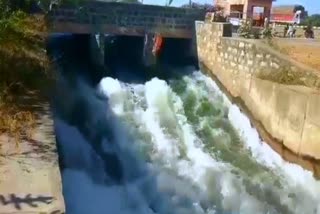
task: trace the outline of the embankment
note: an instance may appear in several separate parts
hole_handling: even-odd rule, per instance
[[[254,40],[246,40],[238,38],[231,38],[231,25],[223,23],[209,23],[197,22],[196,25],[198,53],[200,65],[208,70],[215,77],[216,77],[233,98],[240,98],[243,108],[247,109],[252,119],[262,125],[257,127],[264,140],[271,143],[276,141],[281,143],[294,153],[307,158],[320,159],[320,78],[319,73],[307,66],[298,63],[282,55],[276,51]],[[267,133],[270,136],[265,138],[263,133]]]
[[[54,213],[58,214],[65,213],[65,208],[62,193],[61,177],[58,162],[58,155],[56,149],[55,136],[53,132],[53,121],[48,100],[54,74],[49,71],[50,63],[46,55],[45,46],[45,37],[46,31],[43,16],[30,16],[20,12],[16,12],[7,17],[1,17],[0,34],[0,153],[0,213]]]

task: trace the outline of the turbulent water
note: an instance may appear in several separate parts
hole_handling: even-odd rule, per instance
[[[312,177],[312,173],[304,170],[299,166],[286,162],[267,145],[260,140],[256,130],[250,126],[250,121],[226,97],[212,80],[198,71],[165,81],[156,77],[144,83],[126,83],[110,77],[103,78],[94,92],[87,92],[86,102],[92,102],[93,119],[87,123],[89,127],[102,131],[101,126],[108,126],[102,137],[104,154],[115,154],[121,164],[122,182],[113,182],[111,177],[102,159],[76,128],[56,117],[56,127],[59,134],[66,168],[63,172],[64,192],[68,214],[78,214],[131,213],[142,214],[146,213],[173,214],[261,214],[320,214],[320,183]],[[95,92],[101,99],[97,102]]]

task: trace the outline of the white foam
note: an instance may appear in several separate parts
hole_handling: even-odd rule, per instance
[[[185,114],[182,100],[171,89],[165,81],[155,78],[143,84],[125,84],[115,79],[108,77],[101,80],[98,90],[108,97],[110,108],[116,116],[109,121],[115,135],[114,140],[121,148],[130,148],[134,146],[137,137],[129,135],[134,128],[136,132],[147,132],[151,137],[151,141],[145,142],[154,148],[150,155],[153,162],[151,169],[156,177],[154,182],[151,175],[144,175],[140,178],[122,185],[109,186],[96,183],[106,177],[99,159],[91,159],[86,152],[90,150],[89,143],[80,137],[76,137],[71,135],[80,135],[77,130],[62,123],[58,124],[60,133],[70,137],[64,140],[64,146],[63,151],[66,155],[71,154],[66,160],[70,162],[78,155],[83,156],[82,160],[88,170],[82,171],[68,168],[63,174],[66,199],[70,214],[100,214],[102,210],[112,213],[142,213],[153,213],[148,204],[154,201],[158,213],[182,213],[188,214],[195,213],[215,213],[214,207],[221,206],[224,211],[234,212],[242,214],[255,213],[267,213],[268,209],[265,201],[261,201],[248,193],[240,178],[231,173],[232,165],[217,160],[204,150],[202,141],[196,134],[194,128],[189,124]],[[217,98],[217,94],[223,97],[223,105],[228,108],[228,118],[243,140],[245,147],[251,150],[254,158],[261,164],[270,168],[286,181],[287,185],[282,190],[272,187],[281,197],[281,203],[290,207],[296,213],[306,213],[320,205],[316,205],[320,198],[319,182],[315,181],[310,172],[304,170],[299,166],[286,162],[266,144],[261,141],[257,132],[251,125],[247,117],[240,112],[239,108],[231,103],[212,80],[198,71],[188,78],[188,90],[192,90],[197,96],[204,96]],[[130,171],[138,170],[143,164],[131,161],[126,152],[118,154],[126,170]],[[212,207],[206,211],[200,206],[202,198],[208,199],[209,195],[214,198],[214,202],[210,201]],[[114,152],[115,148],[108,146],[107,139],[103,148],[107,152]],[[207,84],[208,91],[198,86],[196,80]],[[298,193],[298,198],[294,200],[288,197],[288,193]],[[181,145],[185,150],[186,157],[181,157]],[[130,117],[130,124],[125,120]],[[320,206],[316,214],[320,213]],[[98,181],[93,181],[96,176]],[[96,169],[94,173],[91,169]],[[76,149],[77,153],[73,153]]]
[[[209,191],[207,184],[207,178],[208,170],[220,171],[220,173],[223,173],[220,185],[222,189],[229,189],[234,190],[223,192],[223,198],[220,199],[226,204],[233,204],[234,198],[239,196],[239,189],[242,194],[242,197],[246,199],[246,203],[253,200],[258,204],[261,203],[256,201],[242,190],[233,186],[240,181],[235,181],[229,173],[225,165],[214,160],[209,154],[205,153],[199,143],[200,139],[195,134],[191,127],[188,123],[183,111],[182,101],[177,97],[173,93],[167,84],[163,81],[156,78],[146,83],[145,88],[145,95],[148,106],[146,110],[142,114],[142,119],[145,124],[148,131],[152,134],[153,138],[152,142],[156,149],[156,155],[161,154],[162,158],[165,162],[166,166],[173,167],[179,175],[188,178],[205,192]],[[163,132],[160,123],[161,118],[169,116],[167,115],[176,115],[176,121],[171,121],[176,123],[181,128],[183,135],[181,140],[186,147],[187,157],[188,160],[178,160],[178,154],[177,141],[171,138]],[[247,206],[246,211],[250,211],[256,210],[257,204],[255,208]],[[243,206],[240,198],[238,198],[239,204]],[[190,85],[190,87],[195,87],[195,85]],[[196,202],[193,206],[197,207]]]
[[[211,87],[220,94],[224,98],[225,102],[229,107],[229,112],[228,117],[230,121],[235,128],[238,132],[243,140],[244,144],[247,148],[251,150],[253,156],[258,162],[275,170],[282,175],[279,176],[284,176],[288,184],[293,188],[299,188],[303,189],[315,199],[320,201],[320,181],[315,180],[311,172],[304,169],[299,165],[290,163],[282,159],[280,155],[273,150],[269,145],[261,140],[257,131],[253,126],[252,128],[250,121],[246,115],[242,113],[238,107],[230,102],[217,86],[215,82],[208,77],[203,77],[198,75],[198,78],[204,79],[209,87]],[[318,214],[320,211],[318,208]]]

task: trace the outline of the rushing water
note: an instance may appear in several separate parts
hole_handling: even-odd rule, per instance
[[[187,214],[276,214],[320,214],[320,183],[313,178],[312,173],[304,170],[299,166],[286,162],[267,145],[260,140],[256,130],[252,127],[247,117],[241,113],[238,107],[232,104],[211,79],[200,72],[196,71],[178,78],[172,78],[166,81],[156,78],[143,83],[134,83],[122,82],[117,79],[109,77],[103,78],[95,91],[81,85],[77,93],[85,93],[84,103],[91,108],[92,118],[86,122],[88,128],[100,133],[103,153],[98,155],[86,138],[77,129],[60,119],[56,118],[56,127],[64,158],[65,168],[63,172],[64,192],[68,214],[138,213]],[[105,154],[114,154],[120,163],[121,173],[115,178],[105,169],[112,166],[102,160]],[[122,181],[111,182],[118,179]]]

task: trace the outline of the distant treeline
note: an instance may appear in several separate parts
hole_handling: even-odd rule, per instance
[[[313,26],[320,27],[320,14],[313,14],[315,15],[308,16],[302,23],[302,25]]]
[[[201,9],[205,9],[208,12],[213,12],[218,11],[223,9],[221,7],[210,4],[202,4],[193,2],[190,4],[185,4],[180,7],[187,8]]]

